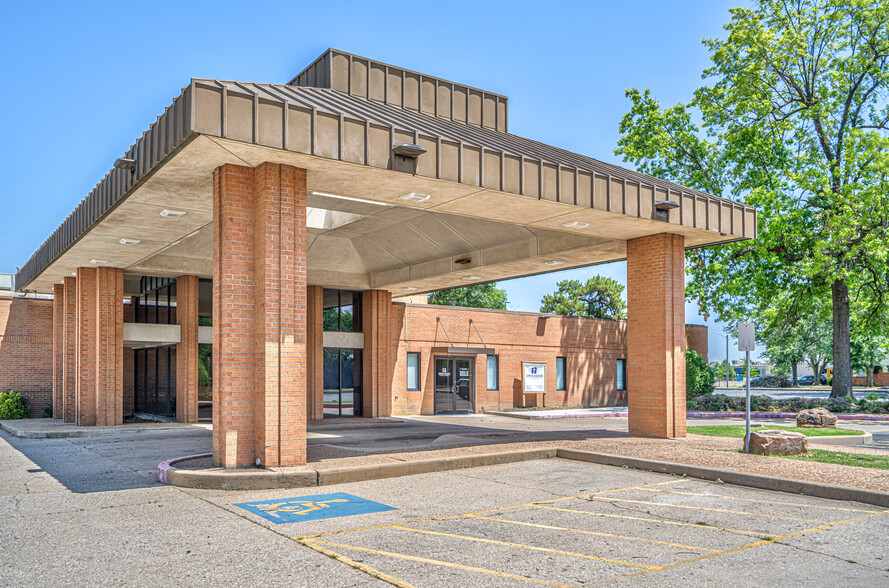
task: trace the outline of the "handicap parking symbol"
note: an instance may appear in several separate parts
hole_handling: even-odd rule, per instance
[[[236,506],[262,517],[276,524],[315,520],[394,510],[396,508],[345,493],[335,493],[305,497],[260,501],[235,504]]]

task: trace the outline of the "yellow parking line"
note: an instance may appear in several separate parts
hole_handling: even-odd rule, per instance
[[[573,513],[610,518],[615,518],[650,522],[673,525],[708,529],[754,536],[773,536],[774,534],[768,533],[727,528],[676,521],[670,521],[651,518],[601,513],[597,512],[546,506],[534,506],[538,508]]]
[[[400,588],[416,588],[414,585],[384,573],[363,563],[355,561],[341,554],[329,550],[317,545],[317,541],[306,540],[298,542],[329,557],[336,559],[344,563],[389,583]]]
[[[480,515],[533,506],[537,504],[549,504],[561,501],[589,497],[591,493],[585,493],[515,505],[501,507],[461,514],[421,519],[399,523],[404,525],[468,517],[476,515]],[[341,530],[291,537],[296,540],[314,538],[325,536],[380,529],[390,527],[390,523]],[[625,491],[681,482],[683,478],[656,483],[602,491],[601,493],[607,493]]]
[[[493,521],[503,523],[569,532],[583,534],[629,540],[663,545],[690,550],[710,552],[716,552],[720,550],[706,548],[673,543],[644,538],[594,531],[547,525],[483,516],[471,515],[470,518]]]
[[[453,538],[477,542],[544,552],[616,564],[650,570],[660,569],[663,566],[652,566],[641,564],[583,554],[548,548],[521,544],[477,537],[411,528],[393,524],[392,528],[402,530],[418,533],[440,536]]]
[[[609,498],[600,498],[596,496],[590,496],[591,500],[596,500],[612,502],[621,502],[646,505],[706,511],[739,515],[796,521],[815,523],[829,522],[827,521],[801,518],[759,513],[752,513],[741,511],[737,511],[685,505],[681,505],[653,502],[627,499]]]
[[[868,513],[872,513],[876,511],[871,510],[821,505],[808,505],[782,501],[778,502],[769,500],[745,498],[730,496],[708,494],[668,490],[649,488],[640,488],[640,490],[651,492],[674,494],[731,500],[738,500],[748,502],[763,503],[771,505],[781,505],[812,509],[821,509]]]
[[[309,543],[320,543],[329,546],[336,547],[368,553],[445,567],[480,573],[513,580],[521,581],[558,588],[570,588],[569,586],[546,581],[483,568],[474,567],[450,562],[397,553],[350,545],[331,542],[319,539],[312,539]]]
[[[668,480],[665,482],[657,482],[653,484],[642,484],[638,486],[628,486],[625,488],[615,488],[611,490],[602,490],[598,492],[589,492],[586,494],[581,494],[581,496],[595,496],[599,494],[610,494],[613,492],[624,492],[628,490],[646,490],[655,486],[664,486],[668,484],[677,484],[680,482],[686,482],[687,480],[683,478],[676,480]]]
[[[706,554],[671,564],[663,566],[662,569],[670,569],[696,562],[721,556],[757,547],[801,535],[828,530],[832,528],[847,525],[862,520],[886,515],[889,511],[883,511],[860,516],[845,520],[828,523],[815,527],[793,532],[783,535],[757,541],[716,553]],[[613,578],[606,582],[610,582],[631,577],[636,577],[650,573],[647,569],[641,571]]]

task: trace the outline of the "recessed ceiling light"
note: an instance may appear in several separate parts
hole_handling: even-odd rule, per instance
[[[165,209],[160,212],[160,216],[167,218],[180,218],[188,213],[186,211],[182,211],[170,210]]]
[[[582,229],[588,227],[589,223],[581,221],[570,221],[562,224],[563,227],[573,229]]]
[[[402,290],[409,291],[414,291],[418,289],[417,287],[408,286],[404,286],[403,288],[402,286]]]
[[[104,264],[109,263],[109,260],[99,259],[92,259],[91,258],[90,263],[95,264]]]
[[[559,260],[550,260],[545,262],[544,261],[545,265],[552,266],[556,266],[564,264],[566,262]]]
[[[123,245],[128,245],[132,246],[140,244],[143,241],[136,239],[121,238],[118,242]]]
[[[480,276],[470,275],[469,276],[465,276],[461,278],[464,281],[469,281],[481,279]]]
[[[428,194],[416,193],[412,192],[401,196],[400,195],[400,199],[408,201],[419,202],[423,202],[428,201],[432,196]]]

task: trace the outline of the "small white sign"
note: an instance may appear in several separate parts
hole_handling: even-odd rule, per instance
[[[535,363],[523,362],[523,393],[546,393],[546,363]]]
[[[743,352],[748,351],[754,351],[756,347],[755,344],[755,328],[753,323],[739,323],[738,330],[738,350]]]

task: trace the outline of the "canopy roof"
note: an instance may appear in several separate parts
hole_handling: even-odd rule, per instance
[[[389,92],[375,99],[371,74],[377,63],[365,60],[367,71],[363,98],[348,81],[346,91],[332,88],[194,79],[123,157],[135,161],[135,170],[113,168],[20,269],[15,280],[18,290],[48,291],[76,267],[98,261],[147,275],[206,274],[212,207],[212,169],[227,162],[253,166],[268,160],[309,169],[310,204],[323,211],[352,214],[350,223],[332,222],[329,214],[313,231],[314,236],[339,230],[361,257],[368,246],[354,241],[385,225],[431,216],[458,233],[509,234],[501,244],[532,242],[501,263],[539,257],[556,251],[585,250],[590,254],[563,257],[560,269],[622,259],[626,239],[662,232],[683,233],[690,248],[756,236],[756,211],[751,207],[505,132],[506,98],[434,78],[432,101],[423,99],[429,82],[417,73],[417,100],[404,99],[408,70],[398,70],[402,83],[397,105]],[[430,270],[427,263],[463,255],[458,245],[437,248],[444,254],[411,261],[391,250],[393,260],[356,263],[354,273],[364,279],[319,278],[323,284],[358,287],[435,289],[461,283],[457,270],[484,266],[481,254],[466,268],[451,265]],[[485,276],[483,281],[553,270],[517,264]],[[178,225],[160,225],[156,214],[164,208],[189,211]],[[414,160],[397,156],[394,146],[414,144],[426,150]],[[119,240],[139,233],[142,243],[121,253]],[[199,251],[204,265],[183,265],[185,250]],[[495,238],[483,248],[464,235],[469,252],[499,247]],[[438,223],[418,221],[417,235]],[[368,224],[371,217],[389,219],[388,224]],[[330,68],[345,53],[333,52]],[[455,222],[454,218],[475,219],[474,223]],[[383,84],[392,72],[383,69]],[[444,281],[431,278],[452,273]],[[465,87],[467,99],[457,98]]]

